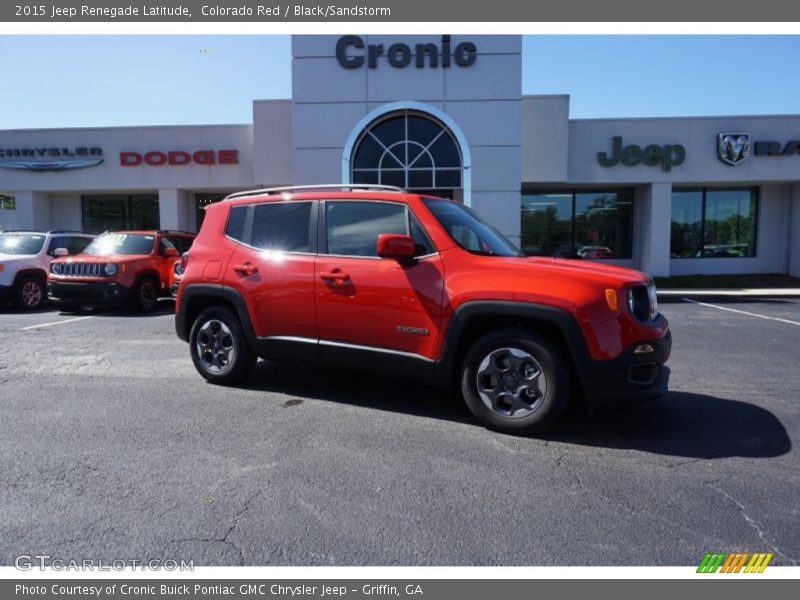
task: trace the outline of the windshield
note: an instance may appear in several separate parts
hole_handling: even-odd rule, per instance
[[[424,202],[455,243],[471,253],[489,256],[521,256],[519,249],[492,226],[485,222],[473,211],[458,202],[425,198]]]
[[[131,255],[148,254],[152,252],[154,244],[155,235],[136,234],[108,233],[98,236],[84,251],[84,253],[98,256],[121,255]]]
[[[0,253],[6,254],[19,255],[36,254],[42,249],[46,236],[42,234],[24,233],[4,233],[0,235]]]

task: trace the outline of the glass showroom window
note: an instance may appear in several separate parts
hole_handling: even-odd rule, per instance
[[[607,258],[626,259],[631,257],[632,237],[632,190],[588,191],[526,192],[522,194],[521,243],[523,252],[528,255],[591,259],[602,259]]]
[[[462,160],[458,143],[447,127],[423,113],[412,111],[403,111],[390,114],[368,126],[355,144],[351,161],[351,179],[353,183],[390,185],[417,190],[456,189],[462,186]]]
[[[753,257],[756,252],[756,225],[758,200],[756,189],[713,189],[706,188],[697,190],[674,190],[672,196],[671,243],[671,258],[686,258],[703,257],[708,258],[741,257]]]
[[[89,233],[96,233],[124,229],[158,229],[160,222],[158,196],[154,195],[138,194],[140,195],[94,195],[82,197],[82,219],[83,231]]]
[[[15,198],[13,195],[5,194],[0,194],[0,230],[16,228],[16,209]]]

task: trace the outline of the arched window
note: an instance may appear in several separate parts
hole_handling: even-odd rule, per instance
[[[355,142],[350,165],[352,183],[393,185],[407,189],[426,190],[454,190],[462,187],[462,158],[459,145],[449,129],[431,116],[419,111],[405,110],[386,114],[368,125]]]

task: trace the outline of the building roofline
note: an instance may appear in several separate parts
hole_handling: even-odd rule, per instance
[[[606,117],[584,118],[570,118],[569,122],[594,122],[629,121],[633,122],[650,121],[666,121],[689,120],[721,120],[744,119],[784,119],[791,118],[796,119],[800,118],[800,113],[794,114],[763,114],[741,115],[679,116],[641,117]]]
[[[183,129],[194,128],[253,128],[253,123],[237,123],[235,124],[187,124],[165,125],[144,125],[138,126],[134,125],[118,126],[99,126],[93,127],[31,128],[5,129],[0,129],[0,133],[25,133],[48,132],[62,132],[66,131],[75,132],[85,131],[130,130],[155,129],[174,129],[179,128]]]
[[[571,94],[523,94],[521,99],[533,99],[542,98],[546,99],[555,98],[565,98],[569,99]]]

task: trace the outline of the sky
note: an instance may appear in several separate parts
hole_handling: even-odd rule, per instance
[[[252,118],[252,99],[291,98],[291,53],[289,36],[4,36],[0,36],[3,90],[0,96],[0,129],[180,124],[249,123]],[[800,36],[537,36],[523,38],[523,94],[569,94],[571,118],[765,114],[800,114],[800,79],[797,75]]]

